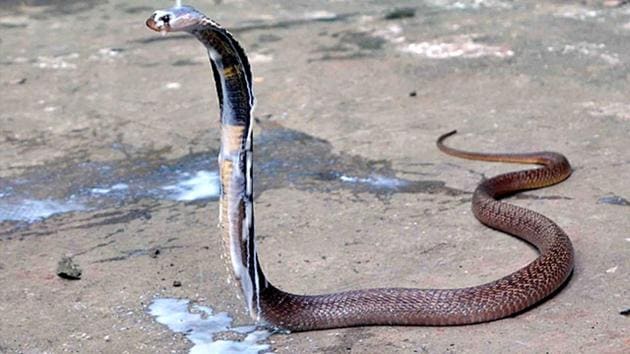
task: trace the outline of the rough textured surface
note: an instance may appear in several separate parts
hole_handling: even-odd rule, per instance
[[[434,138],[455,127],[463,134],[452,145],[482,151],[558,150],[566,154],[576,170],[569,180],[555,187],[524,194],[512,202],[543,213],[557,222],[572,238],[576,251],[576,271],[567,287],[548,302],[516,317],[483,325],[444,328],[372,327],[272,336],[272,346],[276,352],[477,352],[481,351],[620,352],[630,347],[629,318],[618,313],[630,307],[627,280],[630,266],[628,229],[630,114],[628,103],[630,72],[630,11],[627,6],[605,7],[597,2],[577,3],[448,2],[435,0],[424,3],[398,1],[395,8],[415,8],[415,16],[384,20],[394,7],[377,2],[267,1],[252,3],[237,1],[195,4],[234,32],[252,58],[258,102],[257,152],[258,170],[257,224],[262,262],[274,283],[293,292],[319,293],[363,287],[390,286],[452,287],[473,285],[501,277],[533,259],[536,253],[523,243],[479,225],[469,212],[470,193],[481,177],[508,170],[512,167],[451,159],[434,149]],[[36,198],[66,198],[84,176],[71,174],[86,163],[114,165],[136,177],[152,166],[177,166],[198,153],[215,155],[218,145],[217,107],[205,54],[194,40],[181,37],[156,37],[142,26],[154,2],[64,2],[51,6],[19,6],[3,0],[0,4],[0,186],[30,185]],[[218,207],[215,201],[183,203],[143,197],[86,211],[62,214],[31,225],[5,222],[0,225],[0,352],[82,351],[151,352],[185,351],[191,344],[154,321],[145,311],[152,296],[179,296],[247,320],[232,286],[227,285],[216,226]],[[84,269],[81,280],[69,282],[55,276],[57,261],[68,254]],[[414,182],[394,190],[381,188],[373,172]]]

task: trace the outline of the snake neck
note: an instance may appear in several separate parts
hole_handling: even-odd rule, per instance
[[[251,69],[246,54],[240,45],[228,31],[212,20],[206,18],[203,22],[190,31],[207,49],[209,55],[216,86],[221,112],[221,125],[230,125],[241,126],[248,129],[251,125],[251,115],[255,100],[253,92]],[[243,138],[248,138],[247,134]]]
[[[208,18],[190,32],[205,45],[209,54],[221,111],[221,147],[218,159],[220,171],[220,226],[224,248],[224,257],[232,274],[246,301],[246,305],[252,317],[258,319],[260,312],[260,303],[259,299],[260,289],[266,287],[267,283],[258,261],[254,230],[253,188],[252,171],[252,112],[255,100],[253,92],[251,70],[245,52],[229,32]]]

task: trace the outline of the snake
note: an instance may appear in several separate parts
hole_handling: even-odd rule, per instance
[[[317,295],[293,294],[275,287],[265,275],[259,260],[254,230],[253,175],[253,110],[255,103],[251,68],[245,51],[230,32],[204,14],[189,6],[176,6],[168,9],[155,11],[145,22],[149,28],[163,34],[180,31],[189,33],[204,45],[208,53],[219,102],[221,146],[218,156],[220,191],[219,225],[225,259],[233,281],[245,301],[246,310],[257,324],[291,332],[357,326],[380,325],[418,325],[433,326],[464,325],[491,321],[518,314],[548,298],[559,290],[573,272],[574,250],[569,237],[555,222],[542,214],[499,200],[517,192],[549,186],[567,179],[572,171],[569,161],[560,153],[547,151],[528,153],[479,153],[460,150],[445,145],[444,140],[457,132],[453,131],[438,137],[437,147],[446,154],[465,159],[539,165],[535,168],[505,173],[481,180],[472,195],[472,212],[478,220],[489,227],[514,236],[534,246],[539,252],[538,257],[522,268],[495,281],[471,287],[445,289],[387,288],[364,289]]]

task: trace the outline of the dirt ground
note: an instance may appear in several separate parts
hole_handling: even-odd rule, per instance
[[[454,327],[366,327],[274,335],[265,342],[277,353],[462,353],[466,352],[630,353],[630,289],[630,6],[612,2],[410,1],[223,1],[191,3],[231,30],[247,51],[252,62],[257,99],[255,141],[257,236],[263,266],[273,283],[289,291],[312,294],[368,287],[461,287],[492,281],[532,261],[537,253],[528,245],[478,224],[470,212],[471,192],[481,178],[520,167],[460,160],[441,154],[435,147],[436,136],[455,128],[461,132],[449,141],[453,146],[481,151],[555,150],[567,155],[575,171],[563,184],[514,196],[510,202],[536,210],[556,221],[571,236],[576,252],[576,270],[565,288],[542,304],[515,317],[478,325]],[[227,313],[241,324],[251,323],[227,278],[218,238],[216,197],[184,202],[151,192],[180,172],[215,169],[218,146],[218,108],[206,56],[200,44],[182,35],[161,37],[144,28],[144,20],[156,9],[172,6],[170,1],[0,1],[0,216],[0,304],[0,353],[187,353],[192,342],[158,322],[146,310],[155,297],[180,298]],[[58,262],[67,255],[83,269],[80,281],[56,276]],[[97,197],[97,186],[124,185],[130,192]],[[61,207],[43,216],[27,214],[41,205]]]

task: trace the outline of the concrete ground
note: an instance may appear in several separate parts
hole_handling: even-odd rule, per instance
[[[442,353],[495,352],[614,353],[630,352],[630,298],[630,6],[617,2],[539,2],[426,0],[422,1],[224,1],[191,3],[231,30],[250,55],[255,78],[257,127],[255,131],[257,237],[263,265],[273,283],[293,292],[313,294],[368,287],[460,287],[488,282],[512,272],[535,258],[536,252],[526,244],[480,225],[470,213],[470,194],[481,178],[521,167],[454,159],[436,151],[435,137],[456,127],[461,132],[449,141],[453,146],[480,151],[529,151],[545,149],[563,152],[575,167],[572,177],[560,185],[516,195],[508,201],[536,210],[556,221],[570,235],[576,250],[576,270],[565,288],[542,304],[515,317],[480,325],[453,327],[365,327],[275,335],[264,341],[276,353]],[[169,178],[204,169],[213,171],[218,147],[218,109],[204,48],[190,38],[176,35],[161,37],[143,27],[152,10],[172,5],[167,1],[4,1],[0,2],[0,217],[0,353],[157,353],[188,352],[192,342],[158,322],[146,311],[154,298],[180,298],[230,314],[239,324],[251,323],[227,278],[218,239],[216,197],[184,202],[158,193]],[[83,269],[80,281],[56,276],[58,262],[67,255]]]

